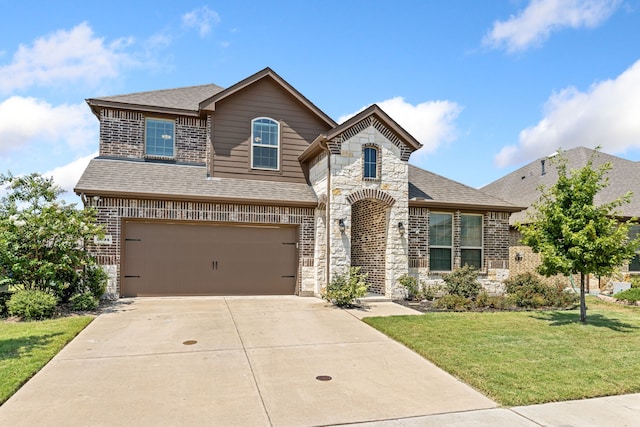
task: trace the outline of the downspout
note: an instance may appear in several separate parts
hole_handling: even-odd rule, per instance
[[[320,145],[327,154],[327,187],[326,191],[327,197],[326,208],[326,228],[325,232],[326,244],[326,248],[325,262],[326,264],[325,285],[328,289],[330,282],[330,259],[331,249],[330,251],[331,243],[330,235],[331,223],[330,205],[331,195],[330,191],[331,189],[331,158],[330,160],[331,153],[326,141],[327,140],[320,142]]]

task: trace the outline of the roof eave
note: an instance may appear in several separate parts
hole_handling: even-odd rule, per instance
[[[98,109],[103,108],[110,108],[127,110],[140,111],[148,113],[166,114],[186,116],[200,117],[200,112],[198,111],[186,109],[180,109],[146,105],[107,101],[96,99],[87,99],[86,101],[89,105],[95,116],[99,116],[99,112]]]
[[[74,192],[78,195],[84,194],[88,196],[100,196],[130,199],[137,198],[160,200],[197,201],[199,202],[206,201],[220,203],[228,203],[258,205],[279,206],[304,207],[317,207],[317,201],[282,200],[257,199],[237,197],[220,197],[201,195],[189,195],[169,193],[159,193],[118,191],[94,188],[87,188],[75,187]]]
[[[476,203],[466,203],[442,201],[419,199],[409,199],[409,206],[414,207],[428,207],[454,209],[453,208],[472,210],[489,210],[507,212],[511,213],[523,211],[526,207],[515,206],[511,205],[478,204]]]

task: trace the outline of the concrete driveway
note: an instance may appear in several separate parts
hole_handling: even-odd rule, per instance
[[[23,426],[43,425],[52,426],[177,425],[308,426],[378,421],[496,407],[495,403],[409,350],[366,325],[348,311],[337,309],[318,299],[292,297],[230,298],[158,298],[122,300],[111,312],[102,314],[17,393],[0,408],[0,425]],[[328,381],[318,380],[322,376],[331,377]]]

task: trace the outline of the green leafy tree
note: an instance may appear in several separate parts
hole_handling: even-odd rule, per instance
[[[609,275],[615,271],[626,261],[632,258],[638,245],[638,241],[629,241],[628,236],[629,221],[622,221],[616,217],[618,207],[630,202],[631,192],[627,193],[608,203],[594,205],[594,199],[597,193],[608,185],[607,173],[611,168],[611,163],[606,163],[594,168],[593,160],[597,153],[597,149],[583,168],[567,172],[567,160],[560,151],[553,161],[557,168],[559,177],[557,183],[547,189],[541,188],[542,193],[540,199],[533,204],[533,212],[529,214],[529,223],[515,225],[522,235],[522,242],[541,255],[540,273],[546,276],[561,274],[567,275],[580,273],[580,322],[586,322],[585,286],[585,277],[591,273],[600,276]]]
[[[97,236],[103,236],[103,228],[95,223],[96,214],[94,209],[78,210],[74,204],[67,204],[57,198],[64,191],[54,184],[52,179],[37,174],[15,177],[10,172],[6,175],[0,174],[0,187],[4,187],[5,194],[0,200],[0,285],[9,285],[12,289],[39,290],[48,291],[64,302],[73,294],[87,292],[97,266],[95,260],[85,249],[85,244]]]

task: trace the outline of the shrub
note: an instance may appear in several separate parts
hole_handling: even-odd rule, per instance
[[[475,299],[482,288],[482,286],[477,279],[477,270],[470,266],[466,265],[463,267],[458,269],[451,273],[444,275],[443,279],[446,284],[447,291],[451,295],[455,295],[471,299]]]
[[[437,299],[434,303],[434,307],[438,309],[442,309],[458,311],[466,311],[470,309],[472,305],[472,301],[468,298],[464,297],[460,295],[449,294]]]
[[[414,277],[407,274],[404,274],[398,278],[398,283],[405,289],[406,293],[406,299],[410,300],[414,300],[420,298],[420,286],[417,278]]]
[[[444,291],[443,287],[440,285],[424,285],[421,294],[422,298],[428,301],[432,301],[437,297],[435,296],[441,295]]]
[[[565,291],[563,283],[550,284],[544,281],[540,276],[530,272],[526,272],[504,281],[506,292],[510,301],[518,307],[527,308],[554,307],[567,307],[576,304],[578,297],[575,293]]]
[[[52,317],[54,313],[57,303],[56,297],[44,291],[38,290],[20,290],[13,294],[7,303],[8,313],[11,315],[18,316],[25,320],[38,320]]]
[[[631,288],[640,288],[640,276],[633,276],[630,278]]]
[[[356,299],[366,295],[367,287],[366,281],[367,274],[360,272],[361,267],[351,267],[348,274],[344,274],[336,275],[322,293],[322,298],[340,307],[352,307]]]
[[[505,297],[501,295],[490,295],[485,292],[480,292],[475,301],[475,306],[478,308],[484,308],[500,310],[507,308],[509,305]]]
[[[99,304],[99,300],[91,293],[74,294],[69,300],[72,308],[76,311],[89,311],[97,309]]]
[[[13,293],[9,292],[0,291],[0,317],[4,317],[8,314],[7,303],[10,298],[11,298],[12,294]]]
[[[108,276],[106,272],[97,264],[92,264],[86,268],[84,273],[83,282],[85,288],[97,301],[103,296],[106,291]]]
[[[612,296],[617,299],[622,301],[626,301],[630,303],[635,303],[636,301],[640,301],[640,288],[632,288],[627,290],[616,293],[616,294]]]

